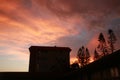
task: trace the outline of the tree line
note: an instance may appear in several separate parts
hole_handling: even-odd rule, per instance
[[[117,40],[113,30],[111,29],[108,30],[108,34],[107,41],[105,38],[103,34],[104,33],[100,33],[98,37],[99,44],[98,45],[95,49],[94,52],[94,58],[93,56],[94,61],[100,58],[109,54],[113,53],[115,49],[115,46],[114,45]],[[89,51],[89,49],[84,47],[83,45],[82,47],[80,47],[77,53],[77,59],[78,61],[73,63],[71,66],[71,67],[75,69],[80,67],[84,67],[82,66],[86,65],[90,63],[90,56],[91,58]]]

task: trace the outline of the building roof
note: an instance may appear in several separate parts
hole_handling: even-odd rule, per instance
[[[66,50],[70,51],[72,50],[68,47],[62,47],[52,46],[54,47],[50,46],[32,46],[28,49],[34,49],[47,50]]]

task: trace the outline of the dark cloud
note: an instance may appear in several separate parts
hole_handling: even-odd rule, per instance
[[[120,6],[118,5],[120,5],[120,1],[118,0],[113,0],[115,1],[111,0],[91,0],[93,1],[87,0],[74,0],[76,1],[72,0],[39,0],[39,3],[46,5],[48,9],[49,9],[57,14],[61,14],[61,16],[75,14],[88,14],[86,13],[90,14],[90,13],[94,15],[94,14],[99,13],[103,13],[103,14],[107,13],[107,14],[112,11],[119,10]]]
[[[108,18],[111,19],[108,17],[116,17],[112,15],[116,15],[117,18],[120,14],[120,0],[91,0],[93,1],[89,0],[36,0],[38,4],[39,2],[40,6],[44,6],[45,7],[52,12],[61,18],[61,16],[63,20],[64,19],[68,18],[69,19],[70,17],[74,17],[74,15],[76,15],[80,16],[84,19],[86,20],[87,24],[90,24],[87,26],[91,29],[93,27],[102,27],[106,26],[106,23]]]
[[[23,8],[30,9],[32,8],[32,0],[20,0],[23,7]]]

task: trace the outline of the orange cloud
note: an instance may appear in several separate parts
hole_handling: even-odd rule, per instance
[[[5,63],[1,63],[5,66],[9,64],[6,61],[12,60],[10,61],[16,60],[16,65],[18,60],[18,62],[19,62],[23,60],[24,66],[28,66],[29,65],[24,62],[28,63],[29,53],[28,48],[32,45],[47,45],[51,46],[55,45],[60,46],[64,46],[71,47],[72,51],[70,56],[71,58],[71,62],[72,62],[77,59],[75,59],[75,58],[78,48],[84,45],[90,49],[91,54],[93,54],[94,48],[96,47],[97,43],[96,35],[98,31],[103,31],[108,28],[103,28],[103,25],[99,25],[99,21],[100,23],[108,21],[104,18],[105,20],[102,18],[104,13],[98,13],[95,15],[87,13],[89,12],[83,11],[83,9],[87,10],[90,12],[94,10],[93,7],[94,5],[91,6],[91,4],[94,4],[94,2],[90,2],[90,10],[89,10],[89,6],[87,9],[87,5],[84,5],[86,1],[82,1],[84,4],[80,5],[80,7],[78,7],[80,3],[79,0],[75,2],[71,0],[69,2],[66,0],[51,1],[45,0],[0,0],[1,5],[0,6],[0,57],[3,57],[0,61],[2,61]],[[21,70],[17,65],[15,68],[13,64],[11,68],[13,70],[14,68],[17,69],[17,67]],[[119,34],[119,29],[115,29],[118,30],[117,32]],[[100,9],[100,11],[105,9]],[[55,4],[54,6],[51,4]],[[94,14],[97,12],[93,12]],[[98,27],[95,26],[98,25],[100,26],[96,26]],[[82,14],[85,13],[87,14]]]

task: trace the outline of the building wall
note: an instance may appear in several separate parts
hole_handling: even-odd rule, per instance
[[[29,71],[32,72],[64,72],[68,70],[70,66],[69,54],[71,50],[69,49],[71,48],[63,47],[49,47],[33,46],[29,48],[30,52],[30,58]]]

